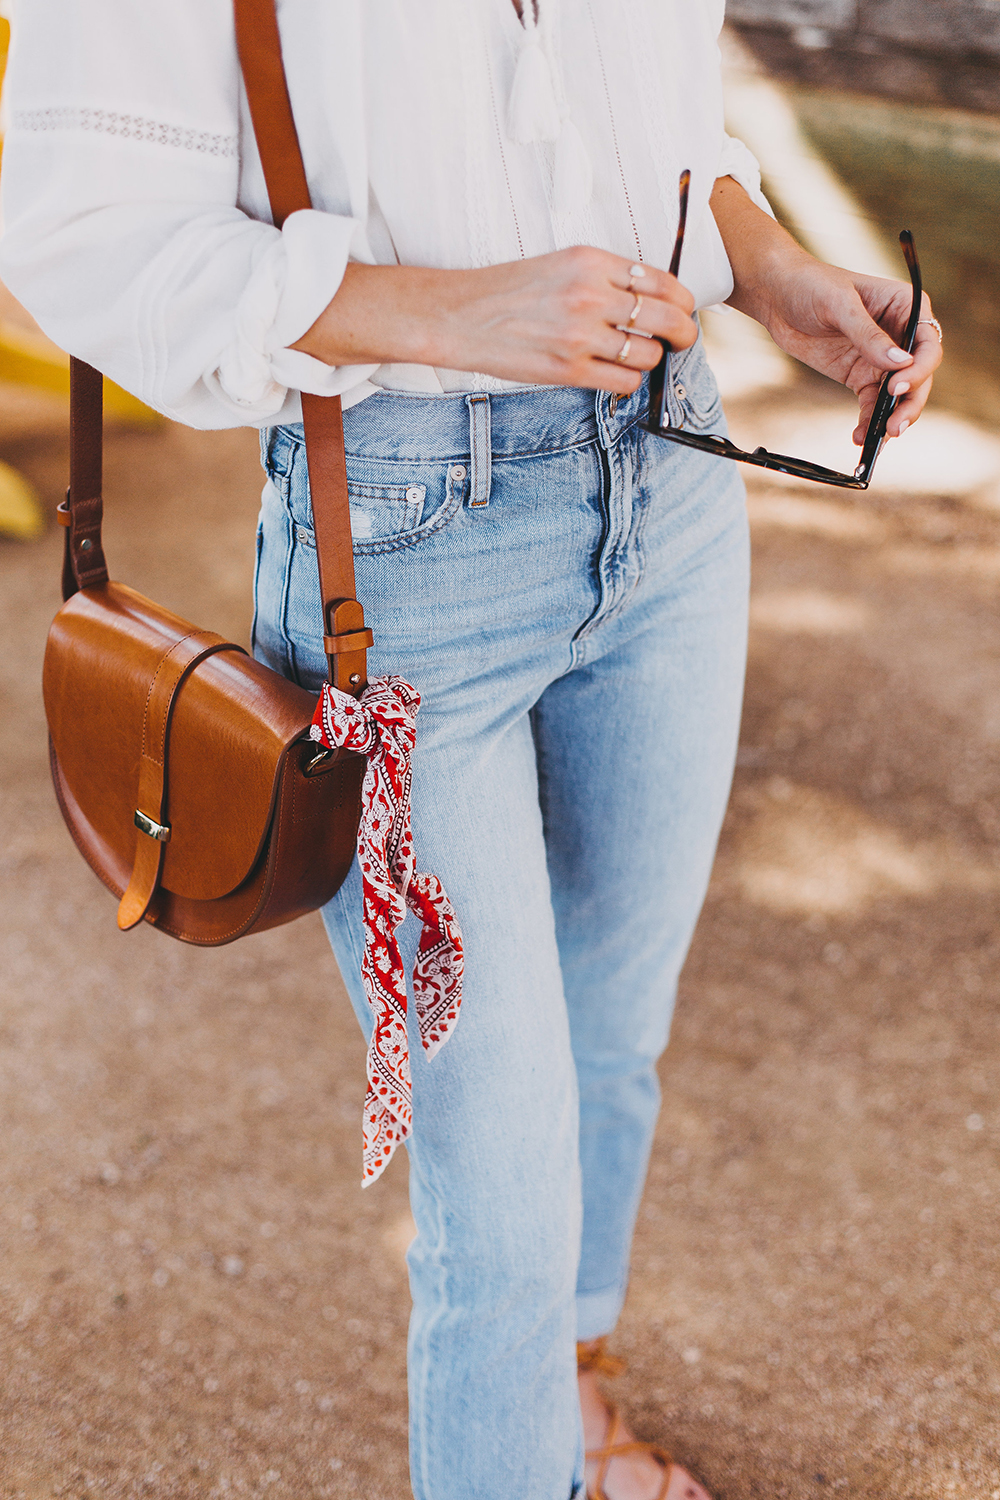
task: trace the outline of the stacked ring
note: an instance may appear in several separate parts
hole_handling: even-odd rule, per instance
[[[937,333],[938,337],[939,343],[943,343],[943,331],[941,325],[937,319],[933,318],[919,320],[920,323],[925,323],[933,327]]]
[[[631,338],[626,332],[626,336],[623,345],[616,358],[617,363],[624,364],[627,359],[631,345]]]
[[[633,292],[632,294],[635,298],[635,303],[625,326],[629,329],[633,329],[640,310],[643,304],[643,297],[637,293]]]

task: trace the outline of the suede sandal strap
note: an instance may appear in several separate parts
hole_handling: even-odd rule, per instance
[[[599,1467],[593,1489],[588,1489],[588,1500],[609,1500],[603,1487],[612,1459],[642,1451],[655,1459],[663,1468],[663,1479],[655,1500],[665,1500],[674,1463],[669,1452],[657,1444],[636,1440],[615,1443],[615,1437],[620,1425],[619,1409],[611,1405],[608,1426],[603,1446],[599,1449],[586,1451],[585,1456],[586,1462],[599,1462]]]
[[[577,1343],[577,1364],[579,1373],[594,1372],[607,1378],[614,1378],[623,1372],[626,1367],[623,1360],[606,1352],[606,1337],[602,1337],[595,1340]]]

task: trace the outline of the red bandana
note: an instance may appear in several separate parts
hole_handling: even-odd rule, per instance
[[[462,992],[463,960],[462,936],[454,910],[437,876],[415,872],[410,815],[410,757],[416,738],[415,720],[420,695],[399,676],[372,679],[359,699],[324,684],[309,735],[329,748],[343,747],[367,756],[358,839],[358,857],[363,877],[365,947],[362,970],[366,995],[376,1019],[367,1057],[368,1088],[363,1121],[363,1186],[379,1176],[412,1127],[412,1088],[406,1026],[407,1003],[406,986],[396,932],[409,907],[424,924],[412,978],[421,1043],[431,1057],[442,1047],[457,1022]]]

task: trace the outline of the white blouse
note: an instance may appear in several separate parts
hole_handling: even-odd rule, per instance
[[[731,174],[764,208],[757,165],[745,147],[724,134],[717,37],[725,0],[543,0],[520,21],[510,0],[278,0],[283,51],[313,205],[274,229],[238,73],[230,0],[26,0],[17,7],[7,84],[0,275],[52,338],[172,418],[204,428],[296,420],[299,389],[360,400],[377,386],[431,391],[503,388],[484,375],[411,366],[332,367],[291,348],[335,294],[348,260],[458,268],[487,266],[583,242],[665,268],[676,233],[678,173],[692,168],[691,208],[681,277],[702,307],[731,293],[731,270],[708,204],[715,178]]]

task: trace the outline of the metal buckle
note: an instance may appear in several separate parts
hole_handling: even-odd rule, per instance
[[[152,838],[162,842],[169,841],[172,832],[169,825],[159,824],[147,815],[137,809],[134,814],[134,820],[135,826]]]
[[[336,750],[322,746],[317,749],[316,753],[304,762],[302,766],[302,772],[306,777],[320,774],[329,767],[336,755]]]

